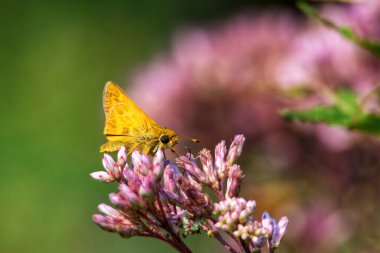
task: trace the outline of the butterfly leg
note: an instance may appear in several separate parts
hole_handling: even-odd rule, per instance
[[[179,145],[183,148],[187,150],[189,155],[189,159],[190,157],[191,159],[192,153],[191,149],[187,146],[183,144],[178,142]]]
[[[132,146],[131,145],[131,149],[130,147],[127,155],[129,155],[134,151],[137,149],[140,144],[141,143],[137,143]]]
[[[172,151],[178,158],[179,156],[175,151],[173,148],[170,148],[171,152]]]
[[[189,157],[190,160],[192,157],[192,152],[190,148],[188,147],[187,146]]]

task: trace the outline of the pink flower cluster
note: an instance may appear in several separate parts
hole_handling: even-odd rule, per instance
[[[264,212],[261,222],[253,220],[253,216],[254,210],[256,206],[256,202],[252,200],[247,201],[242,198],[234,198],[228,199],[215,204],[214,212],[218,217],[218,221],[215,225],[216,227],[225,231],[232,232],[235,236],[239,237],[250,244],[251,249],[254,250],[260,249],[268,243],[270,248],[274,249],[278,247],[287,227],[288,221],[287,217],[282,217],[278,223],[270,216],[268,212]]]
[[[93,221],[103,229],[120,234],[124,239],[133,236],[143,236],[157,238],[169,244],[181,252],[192,252],[181,239],[188,235],[204,231],[213,236],[231,252],[235,253],[241,250],[249,253],[253,249],[260,249],[268,245],[268,249],[272,251],[277,248],[286,228],[287,218],[283,217],[278,224],[265,212],[261,221],[253,221],[253,215],[255,201],[246,201],[238,196],[240,184],[244,176],[238,165],[233,162],[240,156],[245,138],[241,135],[236,135],[228,151],[224,141],[220,142],[215,149],[214,160],[210,151],[205,149],[199,153],[200,167],[191,154],[177,158],[177,164],[165,159],[164,154],[160,149],[152,158],[137,151],[133,152],[131,158],[132,167],[127,164],[128,157],[125,148],[120,149],[115,162],[110,155],[105,154],[103,160],[104,171],[95,172],[90,175],[95,179],[107,183],[118,182],[119,192],[110,194],[109,199],[115,208],[102,203],[98,207],[100,213],[93,216]],[[218,229],[222,230],[235,241],[235,245],[231,245],[223,238]],[[209,194],[203,191],[207,186],[215,195],[218,200],[215,204]]]

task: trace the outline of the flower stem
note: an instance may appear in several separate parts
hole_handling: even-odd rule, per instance
[[[229,235],[236,243],[240,249],[241,252],[244,251],[243,245],[242,245],[237,237],[230,232],[225,231],[227,235]],[[209,218],[209,223],[213,228],[214,231],[217,231],[217,229],[214,225],[216,222],[216,220],[212,218]]]
[[[214,232],[214,236],[229,252],[233,253],[237,253],[240,251],[235,250],[230,244],[226,242],[224,238],[223,238],[215,226],[213,221],[210,219],[208,219],[208,222]],[[239,244],[238,245],[242,251],[243,250]]]
[[[240,244],[241,244],[244,250],[244,252],[249,253],[251,252],[249,248],[249,247],[244,240],[240,239],[238,240],[240,240]]]
[[[175,247],[180,251],[178,252],[187,253],[192,253],[192,252],[182,240],[181,237],[176,234],[173,229],[171,225],[168,221],[160,198],[160,194],[159,193],[160,189],[158,189],[157,196],[157,202],[159,206],[159,208],[163,218],[163,223],[162,225],[165,229],[170,235],[172,239],[172,241],[179,247]]]
[[[215,232],[214,236],[215,238],[216,239],[223,245],[225,249],[229,251],[231,253],[238,253],[238,251],[237,251],[230,245],[226,242],[219,232]]]

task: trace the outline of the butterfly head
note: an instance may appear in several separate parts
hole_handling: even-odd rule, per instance
[[[179,136],[172,130],[167,128],[164,128],[160,136],[159,137],[159,144],[160,148],[164,149],[168,148],[172,148],[177,144]]]

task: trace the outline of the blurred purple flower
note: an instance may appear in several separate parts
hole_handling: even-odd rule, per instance
[[[292,39],[297,33],[298,29],[293,18],[285,14],[274,14],[270,16],[263,15],[252,18],[248,16],[238,17],[221,29],[217,28],[211,31],[196,29],[183,33],[176,38],[171,54],[157,58],[150,66],[138,73],[133,82],[133,87],[130,91],[131,96],[154,117],[176,129],[199,136],[208,143],[214,143],[218,140],[218,136],[233,136],[233,131],[243,130],[247,134],[252,134],[261,131],[266,131],[280,122],[277,115],[270,115],[274,107],[260,103],[264,98],[262,93],[270,90],[274,82],[273,75],[274,66],[286,53],[291,45]],[[276,31],[276,43],[270,43],[273,39],[273,34],[267,31]],[[205,131],[206,127],[214,132],[211,136]],[[225,118],[230,119],[230,124],[222,124]],[[162,98],[158,104],[156,98]],[[266,120],[257,120],[262,117]]]

